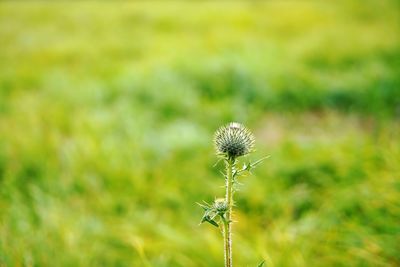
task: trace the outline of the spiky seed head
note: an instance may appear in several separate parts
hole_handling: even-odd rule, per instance
[[[228,124],[219,128],[216,132],[214,138],[215,145],[217,154],[222,155],[232,160],[238,157],[246,155],[252,151],[254,147],[255,140],[253,135],[246,127],[239,123],[235,122],[232,122]]]
[[[222,198],[219,198],[215,200],[213,205],[215,210],[217,211],[217,213],[221,214],[225,213],[228,209],[228,206],[226,200]]]

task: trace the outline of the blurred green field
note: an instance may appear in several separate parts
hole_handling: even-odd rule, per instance
[[[242,122],[255,132],[257,151],[250,159],[271,155],[251,176],[242,179],[243,185],[237,197],[234,230],[234,264],[238,267],[256,266],[263,258],[270,267],[289,266],[400,266],[400,5],[398,1],[208,1],[94,2],[9,1],[0,3],[0,266],[223,266],[222,235],[209,225],[198,226],[203,211],[194,203],[203,200],[210,201],[223,194],[223,183],[213,150],[212,137],[216,128],[230,121]]]

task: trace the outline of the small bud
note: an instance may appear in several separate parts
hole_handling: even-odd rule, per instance
[[[222,198],[217,198],[219,199],[216,199],[213,205],[215,210],[218,214],[223,214],[228,210],[228,206],[226,200]]]

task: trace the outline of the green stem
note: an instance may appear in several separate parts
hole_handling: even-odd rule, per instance
[[[226,215],[226,219],[224,222],[224,251],[225,263],[225,267],[232,267],[232,249],[231,228],[232,218],[233,196],[233,173],[235,161],[234,159],[227,159],[226,162],[226,192],[225,199],[228,205],[228,209]]]

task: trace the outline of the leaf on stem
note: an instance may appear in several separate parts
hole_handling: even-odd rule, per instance
[[[207,222],[216,227],[219,227],[218,223],[216,222],[211,218],[210,217],[208,214],[205,214],[202,219],[200,223],[200,224],[202,223]]]

